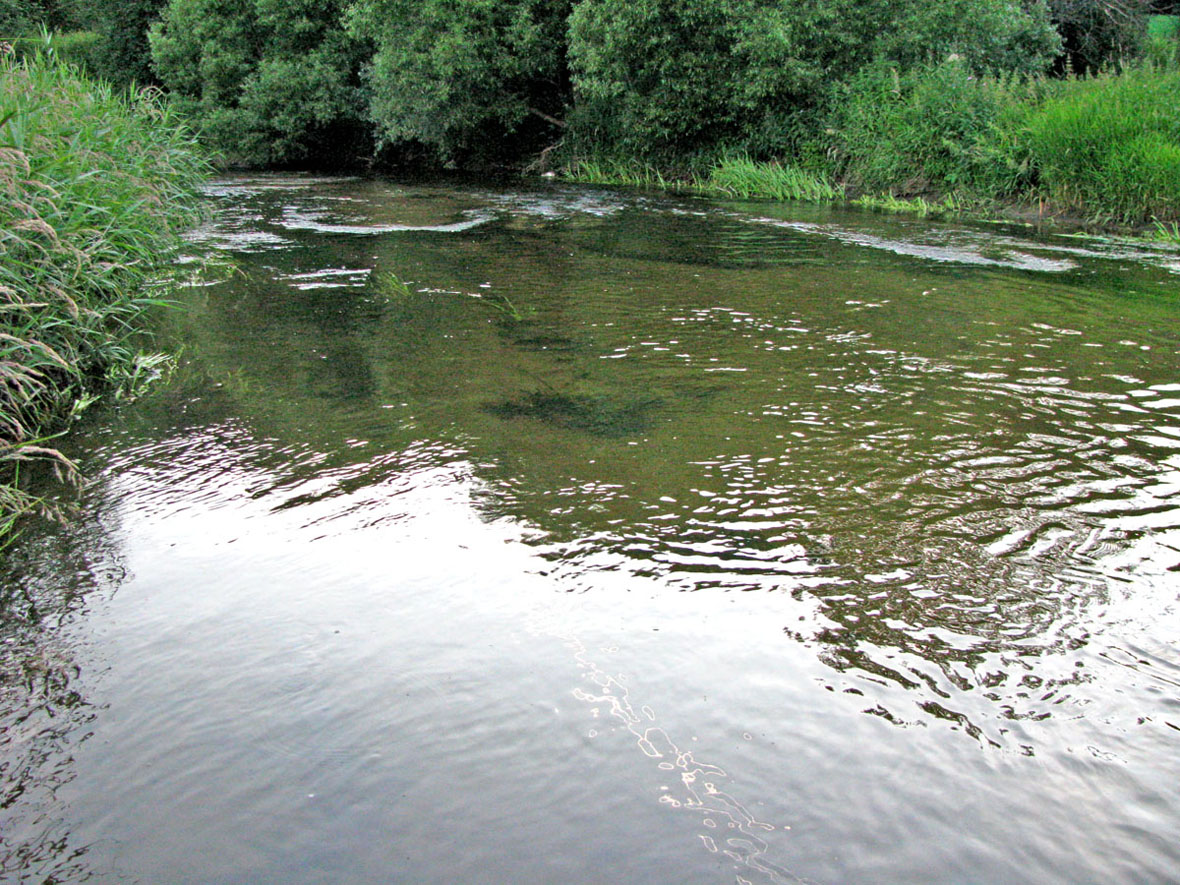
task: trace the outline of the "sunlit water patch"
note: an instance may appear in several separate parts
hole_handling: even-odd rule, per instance
[[[1180,584],[1180,339],[1172,252],[817,209],[668,200],[557,186],[520,191],[465,185],[255,176],[215,184],[218,218],[195,237],[236,271],[186,294],[186,310],[163,317],[160,336],[185,348],[175,380],[137,403],[95,417],[74,446],[93,482],[70,528],[35,531],[8,555],[4,622],[2,865],[10,877],[156,882],[619,882],[1172,881],[1177,868]]]

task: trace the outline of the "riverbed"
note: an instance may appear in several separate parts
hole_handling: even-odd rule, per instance
[[[90,480],[69,522],[32,526],[5,557],[7,613],[0,621],[0,871],[5,881],[189,883],[657,883],[1176,882],[1180,844],[1180,250],[785,203],[723,202],[568,186],[239,175],[210,185],[213,219],[191,236],[194,278],[159,324],[156,345],[181,353],[179,368],[137,401],[95,408],[67,445]]]

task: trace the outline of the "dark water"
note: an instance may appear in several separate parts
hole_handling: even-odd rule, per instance
[[[212,189],[221,214],[193,240],[233,264],[187,293],[161,334],[185,348],[176,377],[136,403],[96,414],[72,445],[93,482],[73,524],[31,531],[7,556],[0,652],[0,877],[7,881],[222,883],[1178,882],[1180,871],[1180,252],[825,210],[667,200],[563,188],[517,191],[340,180],[238,178]]]

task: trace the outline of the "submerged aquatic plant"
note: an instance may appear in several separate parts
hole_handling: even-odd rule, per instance
[[[515,321],[523,320],[533,312],[530,308],[518,308],[505,294],[484,292],[468,293],[457,291],[444,291],[427,289],[418,291],[431,294],[462,295],[472,298],[501,315]],[[388,298],[404,299],[412,297],[417,291],[411,288],[409,281],[404,280],[393,271],[377,277],[377,289]]]
[[[508,319],[519,322],[534,312],[531,308],[519,308],[506,295],[499,293],[493,294],[476,294],[480,302]]]
[[[662,403],[658,398],[635,398],[619,399],[610,397],[562,393],[552,388],[530,392],[521,397],[486,406],[485,411],[502,418],[529,418],[602,437],[617,438],[632,436],[646,432],[654,424],[654,413]]]
[[[387,297],[401,298],[408,297],[413,294],[407,282],[393,272],[389,272],[377,278],[377,286],[379,291]]]

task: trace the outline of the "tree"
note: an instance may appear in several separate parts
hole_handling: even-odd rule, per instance
[[[1077,73],[1092,72],[1134,54],[1142,45],[1146,34],[1147,20],[1153,9],[1152,0],[1049,0],[1052,17],[1062,35],[1069,65]]]
[[[149,85],[157,82],[151,63],[150,47],[148,41],[148,32],[167,4],[167,0],[95,0],[87,5],[87,25],[101,36],[95,62],[96,73],[119,85]]]
[[[28,0],[0,0],[0,39],[12,39],[26,33],[35,18],[36,10],[35,4]]]
[[[368,49],[346,33],[341,22],[342,0],[172,0],[149,33],[154,69],[162,82],[197,120],[207,140],[232,162],[257,166],[345,165],[369,151],[359,73]]]
[[[565,23],[572,5],[566,0],[356,0],[348,20],[354,34],[373,40],[376,50],[367,77],[371,97],[370,113],[385,144],[417,143],[429,147],[439,158],[450,160],[490,160],[509,154],[516,158],[551,141],[562,127],[571,92],[565,58]]]
[[[769,154],[788,148],[798,121],[822,103],[833,87],[877,57],[905,67],[958,54],[979,71],[1007,66],[1033,71],[1045,67],[1059,45],[1042,0],[1024,6],[1019,0],[813,0],[804,4],[762,0],[585,0],[577,5],[570,20],[570,57],[578,109],[577,130],[587,140],[621,149],[631,155],[654,155],[729,145]]]
[[[876,42],[875,57],[896,63],[905,70],[919,65],[937,64],[952,55],[959,56],[974,73],[1008,73],[1043,74],[1061,52],[1061,40],[1053,25],[1046,0],[937,0],[933,2],[898,2],[887,2],[883,20],[886,24]]]
[[[0,39],[34,36],[42,26],[51,31],[63,31],[79,29],[82,17],[76,7],[85,3],[87,0],[0,0]]]

